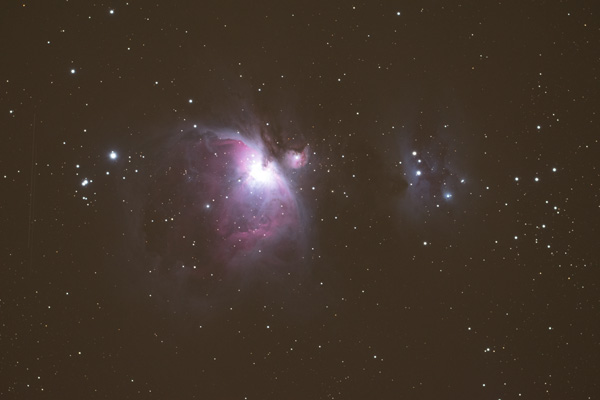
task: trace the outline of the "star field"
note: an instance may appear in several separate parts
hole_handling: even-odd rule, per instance
[[[0,7],[0,123],[3,141],[0,151],[2,273],[0,297],[0,398],[309,399],[593,399],[598,397],[599,224],[598,47],[600,35],[596,9],[584,2],[397,3],[303,2],[88,2],[63,0],[10,2]]]

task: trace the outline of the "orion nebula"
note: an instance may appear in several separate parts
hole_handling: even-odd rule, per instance
[[[0,71],[0,163],[1,325],[0,399],[72,398],[223,399],[600,399],[599,330],[593,326],[599,315],[600,208],[599,17],[591,1],[257,1],[4,1],[0,2],[1,54],[5,54]]]
[[[142,216],[146,251],[158,258],[158,267],[166,271],[176,267],[195,270],[194,274],[201,276],[216,272],[222,274],[242,269],[274,267],[293,264],[301,257],[305,235],[302,208],[296,192],[296,185],[308,158],[308,147],[274,151],[265,145],[264,136],[252,138],[235,132],[219,133],[194,129],[175,138],[164,153],[154,179],[148,186],[148,196]]]

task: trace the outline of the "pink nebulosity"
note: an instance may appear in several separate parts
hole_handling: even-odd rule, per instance
[[[306,162],[305,152],[289,154],[297,162],[290,166],[287,154],[279,159],[265,151],[261,141],[254,142],[233,134],[228,138],[222,138],[211,132],[203,133],[191,132],[180,137],[162,155],[160,169],[156,172],[149,188],[143,223],[145,234],[144,240],[146,249],[157,256],[166,271],[170,271],[173,265],[192,265],[201,276],[214,272],[216,267],[237,268],[243,266],[288,266],[299,260],[304,249],[305,235],[301,209],[292,181],[299,178],[294,169]]]
[[[289,168],[297,169],[302,167],[307,164],[308,158],[308,147],[305,147],[301,152],[290,150],[285,153],[284,164]]]
[[[204,206],[211,215],[209,224],[217,239],[216,246],[211,250],[220,263],[236,264],[246,257],[266,257],[291,236],[295,236],[300,228],[298,206],[286,178],[275,161],[267,159],[258,148],[252,147],[241,140],[231,139],[208,138],[206,145],[199,148],[195,158],[203,164],[196,167],[204,170],[200,182],[198,196],[207,200]]]

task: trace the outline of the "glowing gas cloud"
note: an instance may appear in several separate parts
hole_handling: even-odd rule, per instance
[[[237,134],[219,134],[193,131],[182,135],[166,154],[156,179],[150,186],[150,196],[144,217],[147,249],[159,255],[165,265],[185,264],[200,271],[208,271],[208,267],[217,265],[232,268],[237,268],[255,265],[268,266],[292,262],[301,254],[304,234],[301,205],[296,195],[292,175],[307,162],[308,153],[306,148],[299,151],[285,151],[283,157],[277,159],[266,153],[260,142],[254,142]]]

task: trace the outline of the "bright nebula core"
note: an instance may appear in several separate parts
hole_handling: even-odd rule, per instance
[[[185,134],[173,145],[163,159],[155,180],[150,185],[148,202],[145,208],[144,219],[146,250],[158,256],[160,265],[167,268],[180,264],[196,269],[199,273],[212,271],[214,266],[233,268],[252,266],[266,267],[276,265],[287,265],[297,259],[301,253],[304,234],[301,207],[293,188],[297,170],[306,164],[307,151],[288,151],[278,159],[268,154],[259,144],[234,134],[227,137],[221,137],[211,132],[201,133],[194,131]]]

